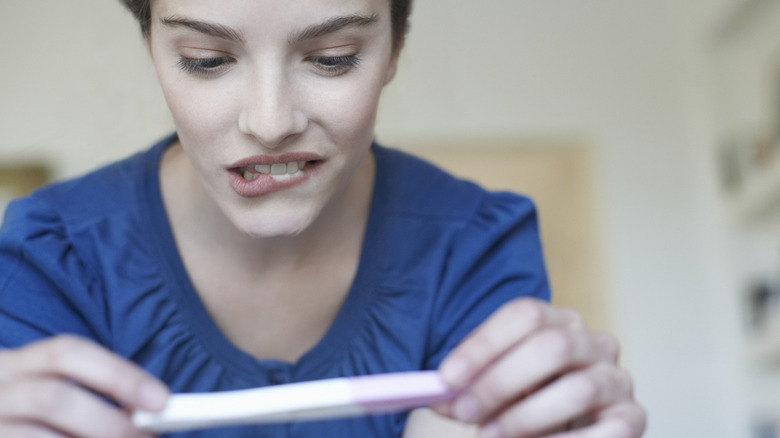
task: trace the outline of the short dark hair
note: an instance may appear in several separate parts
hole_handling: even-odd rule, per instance
[[[412,0],[390,0],[391,19],[394,49],[398,50],[402,46],[409,27],[409,17],[411,12]],[[120,0],[131,12],[135,17],[139,23],[144,37],[149,37],[151,26],[151,0]]]

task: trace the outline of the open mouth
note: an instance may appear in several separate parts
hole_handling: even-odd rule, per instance
[[[320,163],[320,160],[314,160],[310,161],[294,161],[286,163],[262,164],[239,167],[234,169],[245,181],[253,181],[262,176],[266,175],[274,178],[274,179],[294,177],[302,174],[304,170],[312,166],[315,166]]]

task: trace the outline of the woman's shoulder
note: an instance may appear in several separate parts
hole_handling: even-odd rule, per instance
[[[397,215],[422,217],[428,219],[455,222],[470,222],[488,217],[498,220],[510,220],[535,214],[535,206],[532,200],[524,195],[507,191],[494,191],[486,189],[476,182],[458,177],[430,162],[411,153],[397,149],[374,145],[373,149],[377,160],[377,184],[379,191],[384,193],[391,212]]]
[[[146,150],[78,177],[49,184],[34,191],[29,195],[13,200],[7,207],[0,228],[0,252],[6,255],[15,254],[21,251],[32,251],[42,257],[47,253],[57,253],[46,249],[46,245],[55,245],[59,248],[76,248],[82,257],[93,260],[96,264],[101,257],[101,248],[106,249],[111,244],[118,245],[148,229],[148,224],[152,219],[150,197],[159,196],[157,169],[160,155],[165,146],[164,140]]]
[[[81,220],[97,217],[104,214],[110,214],[126,210],[131,202],[136,201],[141,192],[149,189],[150,184],[156,184],[157,174],[161,153],[170,142],[170,137],[158,142],[151,147],[126,158],[110,163],[83,175],[52,183],[33,191],[30,195],[13,201],[10,210],[47,209],[58,214],[64,219]]]
[[[107,346],[112,342],[111,319],[117,312],[108,308],[109,292],[127,297],[142,295],[145,290],[159,290],[158,260],[150,243],[154,222],[143,205],[139,191],[156,178],[156,146],[150,149],[77,178],[51,184],[9,203],[0,231],[0,294],[3,298],[3,314],[0,323],[14,327],[8,335],[0,337],[0,346],[17,345],[50,333],[68,332],[95,339]],[[112,302],[123,303],[112,298]]]

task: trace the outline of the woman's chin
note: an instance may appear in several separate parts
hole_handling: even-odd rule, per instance
[[[259,220],[248,221],[245,223],[237,223],[236,226],[242,233],[256,239],[295,237],[304,233],[311,225],[310,221],[300,217],[266,217]]]

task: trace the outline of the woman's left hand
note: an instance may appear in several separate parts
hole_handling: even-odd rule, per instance
[[[580,316],[571,309],[556,308],[539,300],[523,298],[507,303],[470,334],[443,362],[440,368],[441,375],[451,386],[462,391],[454,401],[434,407],[439,413],[462,421],[481,425],[481,438],[571,437],[584,438],[636,438],[642,435],[646,422],[645,411],[634,401],[632,378],[617,364],[618,344],[610,335],[586,330]]]

